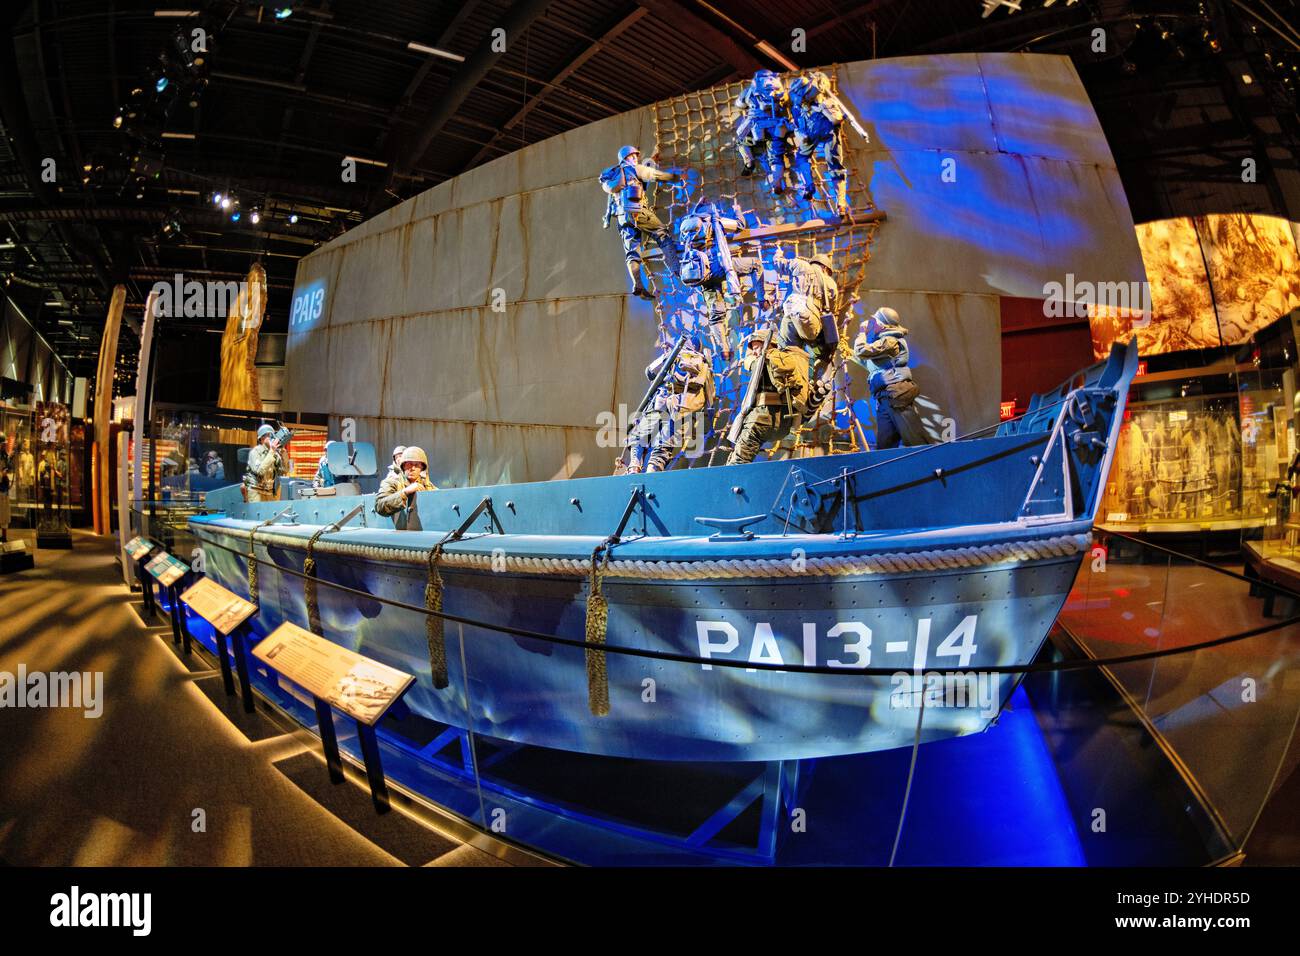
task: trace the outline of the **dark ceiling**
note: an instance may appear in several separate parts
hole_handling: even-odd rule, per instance
[[[733,0],[464,0],[305,0],[296,4],[194,0],[12,0],[0,9],[0,30],[8,46],[0,67],[0,276],[76,374],[92,375],[109,288],[124,281],[137,314],[152,283],[175,275],[238,280],[260,259],[272,284],[267,327],[283,329],[297,260],[315,246],[408,196],[520,147],[586,123],[764,67],[809,66],[867,58],[960,51],[1029,50],[1071,54],[1102,120],[1138,221],[1199,212],[1261,211],[1300,219],[1300,136],[1296,92],[1300,79],[1300,0],[1206,0],[1202,3],[1135,0],[1022,0],[1019,12],[1001,6],[983,18],[983,0],[784,0],[780,3]],[[200,27],[208,40],[203,64],[189,63],[174,38]],[[239,222],[211,202],[213,192],[239,197]],[[216,338],[173,319],[168,335],[194,334],[211,351]],[[1256,160],[1256,182],[1242,182],[1242,159]],[[1094,27],[1107,30],[1106,51],[1093,50]],[[343,163],[357,157],[355,182],[344,181]],[[805,31],[806,50],[790,50],[795,29]],[[125,335],[121,355],[128,364],[136,344]],[[493,47],[497,28],[505,29],[505,51]],[[609,157],[592,157],[593,172]]]

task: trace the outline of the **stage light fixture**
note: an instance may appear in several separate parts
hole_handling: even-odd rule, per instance
[[[258,224],[260,221],[260,214],[259,209],[255,208],[250,211],[250,221],[254,224]]]
[[[230,217],[231,222],[239,222],[242,214],[238,210],[237,212],[232,213]]]
[[[290,224],[296,224],[299,220],[299,216],[295,213],[290,215],[288,220]]]
[[[288,6],[275,9],[274,14],[274,19],[284,21],[293,15],[293,8]]]
[[[232,205],[232,200],[228,196],[221,199],[220,205],[223,210],[229,210]]]
[[[162,93],[169,86],[169,79],[165,76],[160,76],[155,83],[155,88],[158,93]]]

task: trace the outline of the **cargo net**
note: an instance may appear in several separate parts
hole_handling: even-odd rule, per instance
[[[771,266],[773,249],[779,244],[787,257],[830,254],[838,287],[839,350],[833,395],[823,404],[820,414],[764,453],[771,459],[856,452],[867,448],[860,416],[869,413],[864,402],[856,404],[850,392],[849,355],[862,315],[858,299],[881,218],[867,188],[867,155],[862,138],[846,121],[842,128],[844,162],[848,173],[847,200],[851,215],[843,220],[834,215],[835,187],[819,154],[811,158],[816,194],[810,201],[802,198],[794,167],[794,147],[789,146],[785,157],[790,185],[780,196],[771,194],[761,161],[756,161],[753,175],[744,176],[736,142],[737,100],[749,81],[744,80],[687,94],[655,104],[655,163],[661,169],[684,173],[684,182],[658,184],[653,197],[656,213],[676,237],[676,223],[702,199],[716,204],[722,216],[733,217],[765,234],[757,243],[736,244],[732,254],[763,257],[767,315],[779,318],[783,291]],[[675,468],[721,463],[726,457],[725,438],[734,412],[743,397],[744,374],[739,363],[742,340],[758,326],[760,319],[747,279],[742,279],[742,297],[730,301],[728,362],[715,330],[710,330],[707,306],[700,292],[671,275],[656,250],[645,261],[656,285],[656,309],[663,343],[673,342],[680,333],[693,331],[712,349],[718,400],[708,414],[704,439],[676,455]],[[782,76],[787,89],[797,73]],[[834,89],[836,82],[834,69],[826,70]]]

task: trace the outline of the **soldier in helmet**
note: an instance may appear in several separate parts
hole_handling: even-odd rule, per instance
[[[406,446],[399,459],[400,472],[387,474],[381,483],[375,497],[375,511],[382,516],[393,516],[395,525],[400,530],[412,529],[410,521],[410,512],[416,492],[438,490],[428,476],[428,460],[424,451],[417,446]]]
[[[884,307],[877,310],[862,325],[854,343],[853,358],[869,372],[869,384],[875,407],[877,425],[876,448],[888,448],[931,444],[915,406],[915,402],[920,393],[909,367],[910,354],[906,339],[908,330],[902,326],[897,311]]]
[[[789,97],[779,76],[770,70],[759,70],[737,100],[736,107],[741,113],[736,128],[736,146],[743,162],[742,175],[750,176],[754,172],[756,155],[764,169],[769,188],[775,196],[786,190],[786,156],[793,127]]]
[[[626,473],[655,472],[665,470],[677,452],[703,437],[704,412],[713,403],[715,396],[712,366],[697,340],[692,337],[683,345],[673,366],[629,437],[629,461]],[[653,382],[671,350],[665,349],[658,359],[645,369],[647,378]]]
[[[763,350],[764,333],[756,331],[747,338],[743,366],[752,374],[761,374],[752,406],[747,411],[727,464],[750,463],[765,443],[780,441],[800,426],[805,415],[816,410],[825,399],[828,391],[821,377],[835,355],[838,339],[835,312],[839,290],[832,274],[832,260],[827,254],[815,254],[811,259],[785,258],[778,247],[772,264],[778,273],[788,278],[788,287],[782,303],[780,326]],[[810,349],[814,366],[810,371]]]
[[[729,316],[732,303],[729,294],[739,303],[743,292],[740,282],[741,277],[749,276],[761,312],[764,307],[765,286],[762,259],[756,256],[738,256],[732,254],[728,238],[743,227],[739,220],[719,215],[716,206],[700,203],[692,213],[682,218],[676,226],[682,248],[679,277],[686,287],[698,288],[709,323],[709,337],[721,351],[726,362],[731,362],[732,352]]]
[[[401,469],[399,463],[401,457],[407,446],[397,445],[392,451],[391,462],[385,477],[394,476],[401,477]]]
[[[246,500],[250,502],[273,501],[278,499],[278,480],[287,469],[287,463],[275,435],[275,429],[269,424],[262,424],[257,431],[257,444],[250,450],[242,482]]]
[[[313,488],[318,488],[333,487],[336,483],[336,479],[328,463],[328,455],[322,454],[318,460],[318,466],[312,481]]]
[[[669,231],[654,213],[647,196],[647,184],[653,182],[673,182],[680,178],[677,174],[662,171],[651,165],[641,163],[639,149],[631,145],[620,148],[617,164],[603,171],[600,176],[601,186],[608,195],[605,223],[606,227],[612,215],[616,218],[623,244],[628,272],[632,282],[632,294],[640,298],[654,299],[644,280],[642,257],[643,244],[649,238],[661,249],[666,266],[675,273],[679,270],[677,251]]]
[[[822,71],[814,71],[795,80],[791,87],[790,96],[796,152],[795,166],[803,198],[811,202],[816,192],[811,160],[819,151],[826,166],[826,175],[835,190],[834,202],[837,214],[844,217],[848,213],[847,192],[847,172],[844,161],[843,127],[845,116],[842,106],[833,94],[829,78]]]

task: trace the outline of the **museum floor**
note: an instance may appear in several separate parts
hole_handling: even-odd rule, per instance
[[[43,865],[492,866],[505,864],[495,856],[440,833],[400,811],[376,816],[367,791],[352,783],[332,787],[310,734],[286,732],[263,713],[247,715],[222,692],[220,675],[195,658],[189,666],[173,651],[168,628],[145,626],[116,569],[111,540],[75,531],[73,551],[38,551],[35,570],[0,577],[0,670],[15,673],[20,662],[30,671],[103,671],[105,703],[101,717],[87,720],[79,709],[0,709],[0,862],[11,865]]]
[[[314,737],[261,712],[248,716],[222,692],[220,675],[197,658],[188,664],[173,650],[169,629],[141,621],[138,598],[129,597],[117,570],[110,540],[75,531],[73,551],[39,551],[35,570],[0,577],[0,671],[96,671],[104,672],[105,706],[99,719],[86,719],[79,710],[0,708],[0,865],[387,865],[490,866],[533,861],[521,853],[484,852],[400,810],[377,817],[363,785],[331,786]],[[1246,865],[1294,864],[1300,857],[1300,830],[1294,809],[1300,805],[1300,750],[1294,740],[1282,776],[1246,848]],[[1203,591],[1204,608],[1220,604]],[[1207,575],[1207,589],[1221,575]]]

